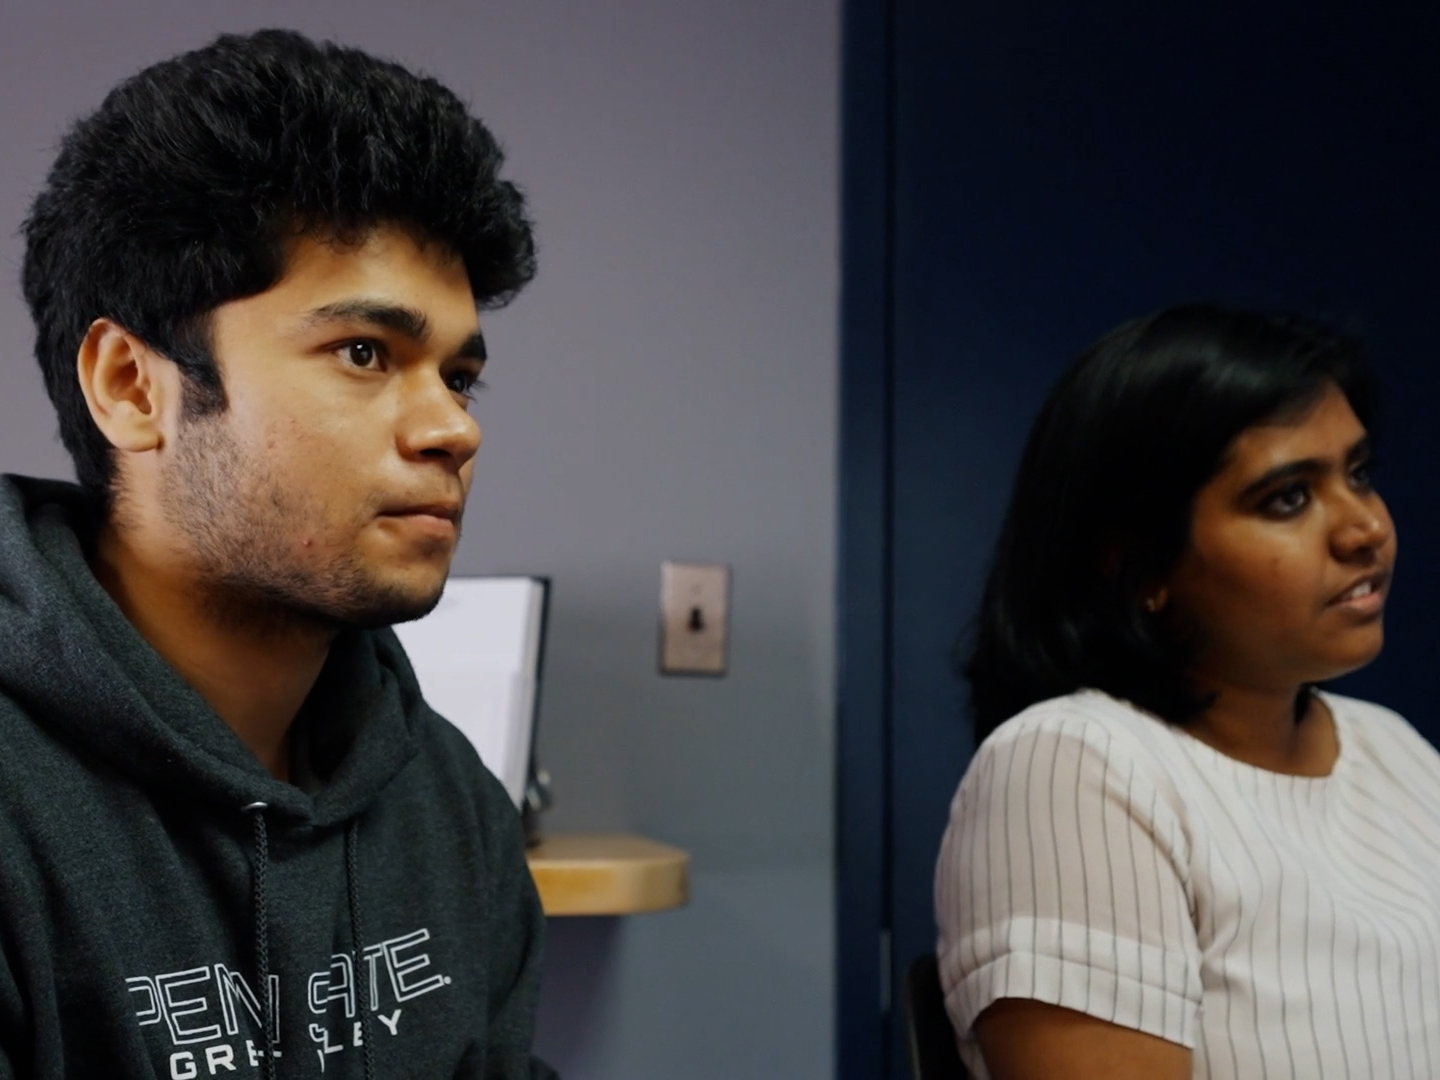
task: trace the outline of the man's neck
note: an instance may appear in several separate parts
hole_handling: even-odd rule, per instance
[[[1340,749],[1332,718],[1320,698],[1306,694],[1297,719],[1297,698],[1301,693],[1301,686],[1259,689],[1241,685],[1219,685],[1215,703],[1186,729],[1197,738],[1230,757],[1275,772],[1304,776],[1327,776],[1333,768]]]
[[[334,633],[292,621],[259,621],[233,617],[215,604],[198,582],[176,574],[173,560],[107,525],[100,532],[93,554],[93,569],[98,580],[140,634],[216,712],[274,777],[289,780],[289,729],[325,662]]]

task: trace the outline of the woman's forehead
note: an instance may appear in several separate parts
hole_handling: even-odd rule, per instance
[[[1300,410],[1289,410],[1245,429],[1236,436],[1227,449],[1216,478],[1238,480],[1293,461],[1309,459],[1343,459],[1366,435],[1366,431],[1344,394],[1333,384],[1329,384],[1321,394]]]

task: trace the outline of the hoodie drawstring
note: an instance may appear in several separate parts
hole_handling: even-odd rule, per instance
[[[358,818],[352,818],[348,824],[345,835],[345,854],[348,901],[351,920],[354,981],[356,985],[356,997],[360,999],[361,967],[364,955],[363,925],[359,898],[357,858],[358,840]],[[361,1035],[365,1080],[375,1080],[369,1009],[370,1002],[366,1000],[357,1000],[361,1018]]]
[[[265,816],[269,804],[254,801],[241,809],[245,812],[253,814],[255,852],[252,867],[252,891],[254,914],[255,958],[258,980],[263,1003],[264,1045],[264,1080],[276,1080],[274,1029],[275,1009],[270,978],[267,876],[268,862],[268,840]]]
[[[276,1080],[275,1046],[275,1007],[270,980],[267,876],[268,862],[268,837],[265,816],[269,804],[254,801],[241,809],[254,816],[254,856],[252,869],[256,968],[264,1004],[265,1080]],[[358,887],[358,818],[352,818],[348,824],[344,838],[347,893],[352,935],[352,961],[357,1004],[361,1017],[361,1036],[364,1074],[365,1080],[374,1080],[375,1075],[368,1000],[361,1000],[359,985],[364,957],[363,926]]]

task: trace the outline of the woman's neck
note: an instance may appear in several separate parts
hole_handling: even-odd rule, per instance
[[[1301,687],[1281,690],[1260,690],[1239,686],[1221,686],[1212,690],[1217,694],[1212,706],[1185,728],[1190,734],[1225,755],[1245,763],[1277,773],[1315,777],[1330,775],[1338,756],[1340,747],[1332,715],[1318,696]]]

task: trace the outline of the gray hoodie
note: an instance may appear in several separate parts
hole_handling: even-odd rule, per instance
[[[92,576],[84,552],[99,526],[95,508],[74,485],[0,476],[0,1078],[426,1078],[529,1078],[555,1075],[529,1055],[544,927],[514,807],[463,736],[425,705],[405,655],[391,631],[341,634],[291,733],[297,785],[275,780],[199,696],[139,636]]]

